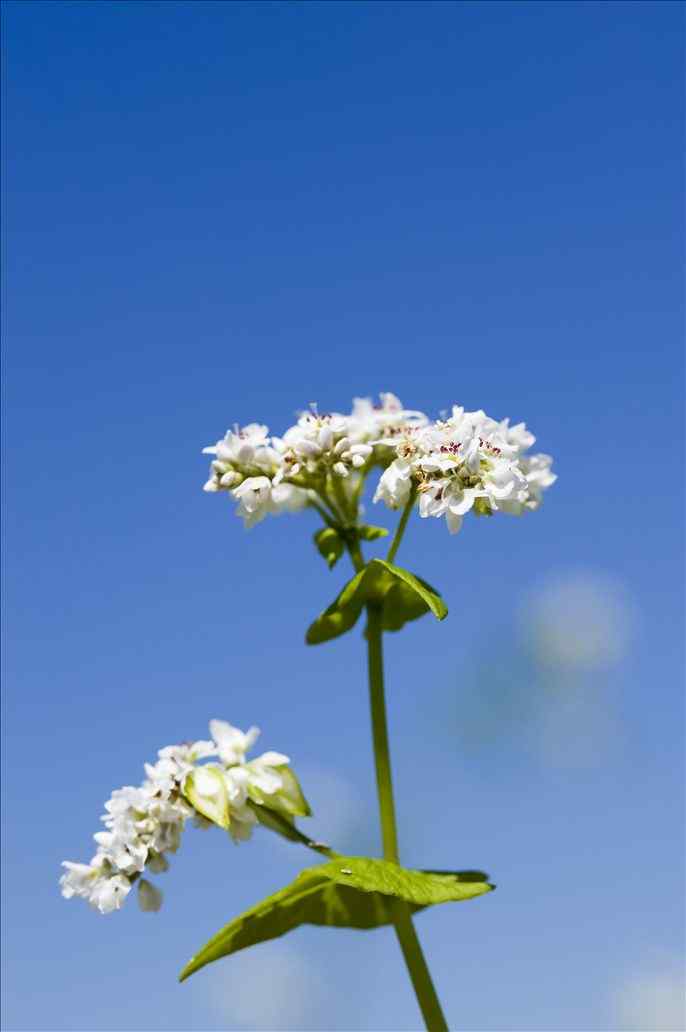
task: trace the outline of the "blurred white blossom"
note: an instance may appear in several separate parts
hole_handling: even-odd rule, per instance
[[[177,851],[186,821],[192,816],[199,827],[208,827],[213,823],[227,830],[236,842],[249,838],[257,821],[255,806],[262,806],[292,816],[309,814],[309,808],[285,754],[269,751],[247,763],[246,754],[260,733],[254,726],[245,733],[224,721],[212,720],[209,725],[214,740],[169,746],[159,750],[157,763],[145,765],[146,778],[140,787],[127,786],[112,793],[101,819],[106,828],[93,835],[98,848],[89,865],[64,861],[65,872],[59,880],[64,898],[82,897],[103,914],[119,909],[134,883],[138,881],[138,899],[142,910],[157,911],[163,899],[158,889],[141,875],[144,870],[160,874],[168,869],[167,854]],[[199,763],[211,757],[219,757],[219,763]]]
[[[525,600],[520,610],[520,628],[525,642],[532,650],[538,662],[544,665],[579,671],[605,669],[620,661],[625,656],[635,623],[634,607],[624,585],[598,571],[573,571],[559,575],[535,588]]]
[[[214,971],[206,983],[211,1008],[223,1024],[232,1028],[263,1031],[319,1029],[325,1028],[330,1016],[330,988],[326,985],[314,958],[292,944],[287,947],[277,941],[260,944],[258,950],[245,950],[233,955],[231,964]]]
[[[660,965],[652,964],[632,975],[615,991],[613,1001],[615,1014],[616,1028],[622,1032],[682,1032],[686,1027],[686,969],[683,959],[666,958]]]

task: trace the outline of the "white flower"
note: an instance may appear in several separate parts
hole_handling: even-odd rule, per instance
[[[107,867],[97,855],[91,863],[87,865],[66,861],[61,865],[66,868],[66,873],[61,877],[60,882],[63,897],[68,899],[74,896],[85,899],[103,914],[119,909],[131,888],[131,880]]]
[[[266,476],[248,477],[232,491],[232,496],[240,502],[236,513],[243,518],[245,526],[249,528],[257,524],[269,514],[277,514],[288,511],[293,512],[303,508],[308,502],[307,492],[300,488],[280,481],[276,483]]]
[[[82,898],[90,898],[92,885],[99,874],[99,869],[91,864],[86,864],[64,861],[61,865],[66,868],[66,873],[61,877],[60,882],[63,897],[68,899],[76,896]]]
[[[551,458],[541,455],[527,456],[525,452],[536,440],[523,423],[510,427],[508,419],[498,423],[481,410],[470,412],[455,406],[450,417],[429,425],[405,426],[395,442],[396,457],[382,474],[374,499],[394,508],[405,506],[415,492],[418,497],[420,517],[445,517],[450,533],[460,530],[464,515],[473,510],[480,516],[500,511],[517,514],[540,506],[543,491],[557,479],[550,469]]]
[[[284,778],[278,768],[288,765],[289,757],[273,751],[269,751],[249,763],[247,767],[249,774],[249,787],[265,795],[273,795],[281,791],[285,786]]]
[[[246,753],[250,750],[260,734],[259,728],[253,726],[246,732],[241,731],[225,721],[214,719],[209,724],[210,732],[216,745],[216,750],[219,757],[225,765],[240,764],[244,762]]]
[[[131,888],[132,884],[130,880],[121,874],[114,874],[97,878],[93,884],[89,902],[103,914],[106,914],[119,909],[122,905]]]
[[[374,502],[383,501],[391,508],[396,509],[405,505],[410,495],[412,488],[412,466],[410,462],[402,458],[398,458],[391,463],[384,472],[381,477],[374,496]]]
[[[248,477],[233,491],[233,495],[239,502],[237,513],[244,521],[245,527],[251,527],[262,520],[271,511],[271,503],[272,481],[266,476]]]
[[[268,427],[260,424],[251,424],[241,429],[237,427],[227,432],[224,439],[218,441],[216,445],[203,449],[203,453],[215,455],[218,462],[233,466],[252,466],[271,471],[273,466],[279,462],[278,452],[274,449],[271,440],[268,435]]]
[[[400,401],[393,393],[380,393],[381,405],[375,407],[370,398],[355,398],[351,415],[348,419],[348,432],[351,439],[356,441],[363,440],[385,445],[393,445],[394,437],[409,427],[417,427],[425,425],[428,421],[425,414],[416,410],[406,410]]]

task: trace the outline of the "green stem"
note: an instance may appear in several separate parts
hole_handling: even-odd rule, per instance
[[[368,667],[373,740],[384,859],[395,863],[399,863],[396,822],[393,795],[389,744],[384,691],[381,610],[370,603],[367,607],[368,618],[366,634],[368,646]],[[409,907],[404,901],[396,900],[393,906],[393,922],[420,1009],[428,1032],[449,1032],[413,923]],[[409,515],[409,504],[403,515],[405,524]]]
[[[359,541],[356,537],[353,537],[348,539],[346,543],[355,571],[359,572],[364,568],[365,564]]]
[[[351,522],[355,523],[355,515],[352,511],[350,501],[346,494],[342,478],[336,474],[332,472],[330,479],[336,504],[341,514],[343,524],[347,524]]]
[[[415,501],[415,493],[413,489],[410,494],[397,526],[386,557],[386,561],[392,563],[398,550]]]

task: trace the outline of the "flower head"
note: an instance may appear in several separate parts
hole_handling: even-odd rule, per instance
[[[256,727],[243,732],[223,720],[210,721],[212,740],[169,746],[159,750],[155,764],[145,764],[146,778],[139,787],[126,786],[112,793],[101,819],[105,828],[93,835],[98,849],[89,865],[64,861],[65,872],[59,880],[64,898],[82,897],[103,914],[118,910],[135,882],[139,882],[138,899],[142,910],[158,911],[163,896],[153,884],[140,876],[145,872],[162,873],[168,869],[167,855],[177,851],[186,822],[191,816],[200,827],[208,827],[213,823],[229,831],[235,842],[249,838],[257,821],[254,806],[263,806],[288,815],[306,815],[310,812],[286,755],[270,751],[248,763],[245,756],[260,733]],[[199,762],[216,757],[219,762]]]
[[[540,506],[543,491],[557,479],[550,469],[552,460],[546,455],[527,456],[525,452],[536,440],[523,423],[510,427],[508,419],[498,423],[481,410],[469,412],[455,405],[450,417],[426,426],[406,428],[396,442],[394,459],[382,474],[374,498],[393,508],[404,506],[414,491],[418,497],[420,517],[445,517],[450,533],[458,532],[466,513],[473,511],[480,515],[489,515],[499,511],[517,514]]]
[[[368,398],[355,398],[350,414],[320,413],[314,405],[300,413],[296,422],[279,437],[269,436],[268,428],[260,423],[228,431],[224,439],[203,451],[214,456],[205,490],[209,492],[228,491],[238,504],[237,512],[247,528],[254,526],[270,514],[298,511],[309,504],[323,505],[333,510],[333,515],[345,522],[350,515],[350,501],[360,480],[375,466],[385,466],[390,461],[395,438],[408,428],[417,428],[427,423],[427,417],[420,412],[405,410],[395,394],[381,394],[381,404],[375,405]]]

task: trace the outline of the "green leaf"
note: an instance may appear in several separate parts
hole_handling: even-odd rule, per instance
[[[489,892],[494,888],[482,872],[425,872],[406,869],[387,861],[362,857],[337,857],[329,862],[304,870],[292,883],[245,912],[221,929],[189,962],[179,976],[182,981],[207,964],[245,948],[281,936],[303,924],[364,929],[380,927],[392,922],[392,907],[396,900],[404,900],[413,912],[438,903],[467,900]]]
[[[407,622],[430,612],[442,620],[447,614],[447,607],[438,593],[426,582],[404,569],[380,559],[372,559],[363,570],[359,572],[348,582],[334,601],[312,624],[308,630],[305,641],[309,644],[319,644],[344,634],[354,626],[365,604],[372,603],[381,607],[383,630],[397,631]]]
[[[419,598],[425,605],[424,611],[430,611],[440,620],[444,619],[448,612],[447,607],[439,594],[428,583],[402,568],[389,563],[381,559],[376,559],[372,562],[384,568],[402,583],[405,587]],[[411,619],[415,617],[407,617]]]
[[[363,582],[369,568],[365,568],[354,576],[344,587],[332,604],[316,619],[307,631],[306,640],[307,644],[318,644],[339,636],[352,628],[357,620],[365,601]]]
[[[314,542],[320,554],[326,561],[331,570],[343,553],[345,548],[345,544],[337,530],[332,527],[324,527],[314,534]]]
[[[389,533],[388,529],[380,526],[370,525],[362,525],[357,528],[357,533],[360,539],[366,541],[373,541],[388,536]]]

